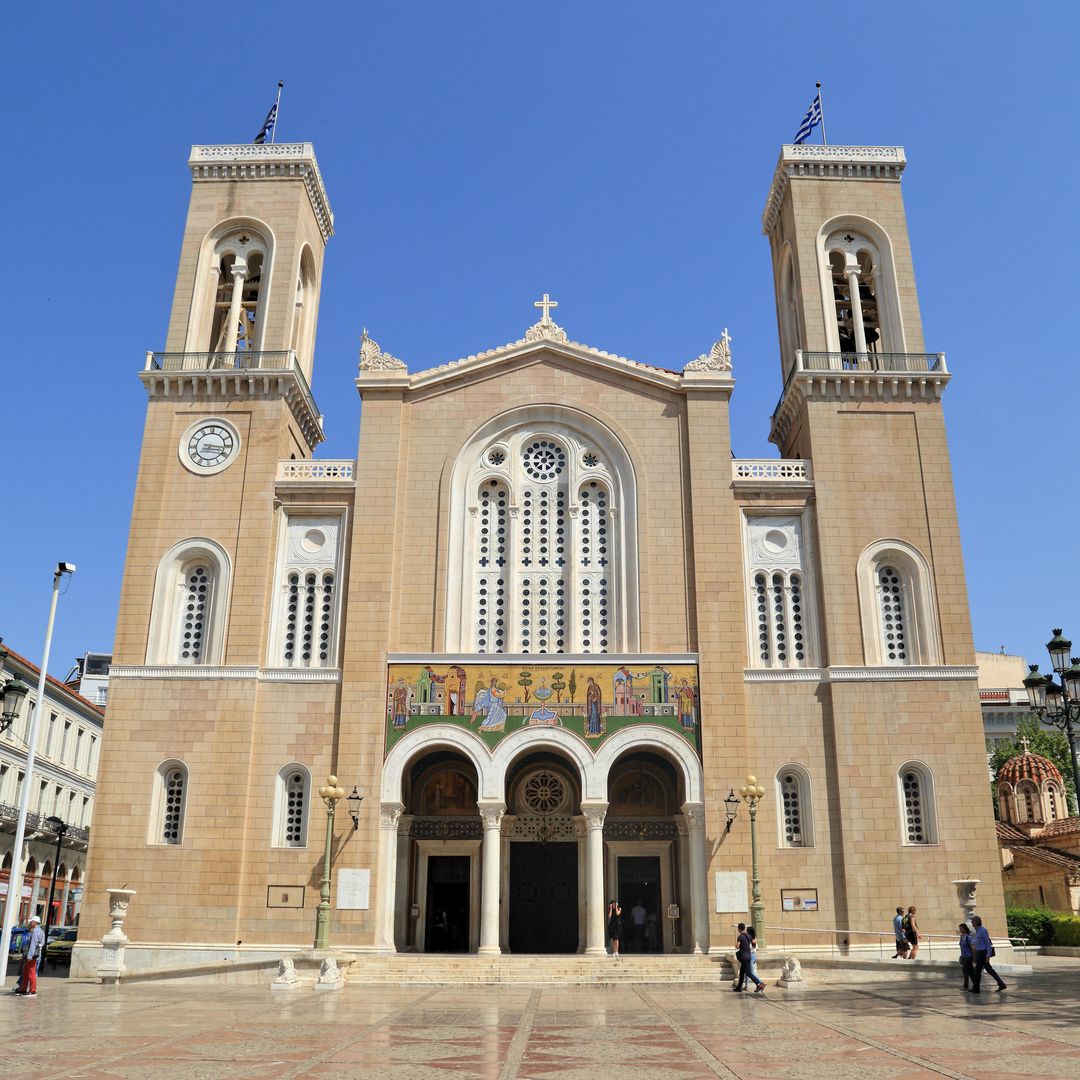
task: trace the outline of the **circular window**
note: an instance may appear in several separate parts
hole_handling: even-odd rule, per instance
[[[525,780],[521,789],[523,802],[528,811],[538,814],[547,815],[555,814],[564,808],[568,799],[568,790],[561,776],[547,770],[540,770],[529,775]]]
[[[523,450],[523,465],[528,476],[539,481],[550,481],[562,473],[566,464],[566,455],[561,446],[550,440],[536,440]]]
[[[776,529],[771,529],[766,534],[763,540],[763,545],[767,551],[774,555],[784,551],[788,546],[788,537],[782,530]]]
[[[487,455],[487,462],[492,466],[498,467],[503,465],[506,459],[506,452],[502,449],[497,447],[491,449]]]
[[[304,550],[309,553],[315,553],[325,546],[326,542],[326,534],[321,530],[317,528],[311,528],[305,532],[300,542]]]
[[[588,468],[593,468],[598,466],[600,462],[599,456],[595,451],[587,450],[582,455],[582,464]]]

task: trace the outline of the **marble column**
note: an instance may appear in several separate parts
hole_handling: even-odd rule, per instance
[[[502,801],[478,801],[478,808],[483,825],[480,942],[478,952],[483,955],[497,955],[501,953],[499,942],[500,918],[501,852],[501,823],[507,807]]]
[[[229,320],[224,352],[229,353],[236,352],[238,341],[243,289],[246,277],[247,267],[245,260],[237,256],[231,269],[233,279],[228,318]]]
[[[597,801],[588,802],[582,801],[581,809],[586,822],[586,874],[587,878],[586,955],[606,955],[605,934],[605,917],[603,851],[603,829],[608,803]]]
[[[689,838],[691,891],[692,897],[692,953],[700,954],[708,951],[709,923],[708,914],[707,869],[705,825],[705,811],[703,803],[687,803],[681,808],[687,823]]]
[[[392,952],[396,951],[395,932],[398,826],[404,807],[403,802],[381,802],[380,813],[379,877],[379,908],[376,932],[376,945],[378,949]]]
[[[859,286],[860,278],[860,266],[849,256],[850,261],[845,265],[845,274],[847,279],[850,297],[856,348],[856,352],[860,354],[866,353],[867,347]]]

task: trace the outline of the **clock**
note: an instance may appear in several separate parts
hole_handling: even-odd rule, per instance
[[[239,449],[239,435],[230,423],[214,418],[198,421],[185,432],[178,447],[181,463],[190,471],[198,475],[211,475],[226,469],[235,458]]]

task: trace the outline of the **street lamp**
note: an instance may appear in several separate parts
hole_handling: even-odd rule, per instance
[[[46,948],[42,950],[40,964],[42,972],[44,971],[49,931],[51,924],[55,889],[63,838],[70,826],[56,815],[45,817],[43,823],[51,830],[56,833],[57,842],[53,865],[44,929]]]
[[[1080,722],[1080,659],[1071,656],[1072,642],[1063,637],[1062,628],[1054,628],[1052,640],[1047,645],[1053,670],[1062,678],[1059,684],[1051,675],[1043,676],[1039,674],[1037,665],[1030,665],[1030,673],[1023,681],[1032,708],[1042,721],[1047,721],[1064,732],[1068,740],[1074,788],[1074,806],[1080,814],[1080,769],[1077,762],[1076,734],[1073,726]]]
[[[353,789],[347,800],[349,811],[353,824],[353,831],[357,830],[359,826],[359,819],[360,807],[364,797],[359,794],[357,786],[354,785]]]
[[[338,785],[337,776],[330,775],[324,786],[320,787],[319,794],[326,806],[327,818],[323,871],[320,886],[320,900],[317,911],[317,920],[314,947],[318,949],[324,949],[328,947],[331,871],[331,860],[334,816],[337,801],[345,796],[345,790]]]
[[[750,907],[751,918],[761,948],[765,947],[764,905],[762,898],[759,873],[756,828],[756,817],[757,805],[765,793],[765,789],[757,783],[757,777],[748,774],[745,785],[740,789],[740,795],[748,803],[750,819],[752,858],[752,899]]]
[[[740,799],[735,794],[733,789],[729,789],[729,795],[724,801],[726,817],[725,833],[729,833],[737,816],[740,803]]]
[[[19,714],[24,699],[29,691],[29,687],[20,679],[16,676],[0,684],[0,734],[10,727]],[[0,666],[7,658],[10,652],[3,645],[0,638]]]

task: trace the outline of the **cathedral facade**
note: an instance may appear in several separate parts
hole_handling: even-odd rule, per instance
[[[942,407],[949,375],[943,354],[925,352],[901,192],[902,148],[784,146],[762,218],[773,256],[783,389],[768,432],[781,457],[745,461],[731,457],[728,409],[735,385],[729,336],[670,371],[569,340],[547,295],[519,341],[414,373],[364,333],[356,382],[363,412],[356,460],[320,460],[321,418],[310,388],[323,258],[334,220],[311,144],[193,147],[193,186],[165,352],[148,354],[141,376],[149,401],[120,608],[91,864],[97,895],[87,896],[74,971],[92,973],[107,923],[104,888],[130,887],[128,968],[175,968],[310,949],[323,882],[327,777],[343,790],[330,829],[329,943],[358,951],[605,954],[609,900],[620,901],[628,947],[641,951],[724,952],[752,905],[750,807],[736,793],[754,774],[763,936],[810,949],[833,943],[829,931],[887,931],[896,904],[917,904],[924,929],[951,934],[958,912],[955,880],[981,879],[980,907],[990,925],[1004,924],[997,844],[989,807],[971,631]]]

